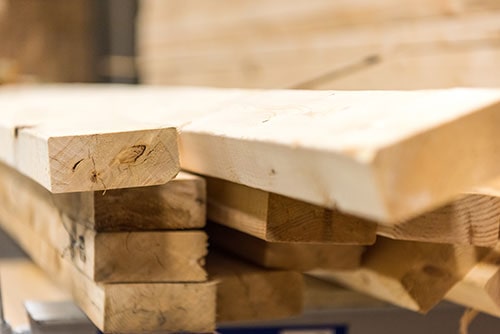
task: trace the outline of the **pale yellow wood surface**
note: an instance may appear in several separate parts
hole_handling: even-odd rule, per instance
[[[320,77],[340,77],[376,62],[379,58],[408,47],[419,47],[430,55],[429,48],[442,45],[458,47],[463,43],[486,41],[492,46],[498,38],[495,33],[500,27],[499,18],[498,5],[488,1],[475,3],[452,0],[436,1],[337,1],[319,0],[308,3],[284,4],[283,0],[259,1],[246,1],[235,4],[228,0],[200,5],[199,1],[176,1],[164,3],[160,0],[142,0],[138,23],[138,43],[139,67],[142,81],[146,83],[180,85],[203,85],[225,87],[248,87],[273,88],[296,87]],[[494,61],[481,67],[494,66]]]
[[[355,244],[366,245],[375,243],[376,233],[376,224],[372,222],[352,216],[340,214],[336,211],[299,201],[293,199],[235,183],[213,178],[207,178],[208,219],[270,242],[326,242],[340,244]]]
[[[185,331],[190,332],[212,332],[215,326],[216,290],[215,283],[211,282],[191,283],[129,283],[101,284],[95,283],[79,270],[69,261],[61,256],[59,252],[46,240],[37,233],[32,226],[16,221],[9,221],[2,216],[0,220],[1,225],[48,275],[59,284],[62,289],[70,294],[75,302],[79,306],[98,328],[105,332],[118,333],[131,333],[156,331],[177,332]]]
[[[4,259],[0,261],[0,272],[5,320],[14,328],[28,325],[29,321],[24,306],[24,301],[29,300],[60,301],[66,300],[71,297],[59,287],[44,274],[42,270],[35,265],[28,259]]]
[[[500,317],[500,247],[498,244],[495,248],[490,250],[489,254],[475,265],[471,271],[448,292],[446,298],[451,301],[495,316]]]
[[[0,164],[0,218],[4,223],[15,224],[29,228],[41,238],[52,246],[61,258],[65,258],[71,262],[92,280],[100,282],[159,282],[206,281],[206,273],[202,266],[207,250],[207,241],[204,231],[163,231],[97,232],[80,224],[66,216],[53,203],[51,193],[33,181],[5,165]]]
[[[462,89],[402,92],[302,91],[275,90],[261,91],[202,89],[179,89],[140,87],[90,87],[5,88],[0,93],[0,99],[15,103],[24,98],[40,108],[44,105],[58,106],[42,118],[52,119],[67,115],[66,105],[95,111],[86,113],[86,118],[99,113],[103,100],[114,102],[115,109],[106,114],[117,128],[119,118],[123,123],[139,125],[131,120],[149,124],[155,128],[171,124],[180,130],[181,167],[194,172],[224,179],[296,199],[384,222],[395,222],[412,217],[446,203],[464,190],[484,183],[498,175],[497,134],[500,92],[496,90],[479,90]],[[37,154],[43,154],[43,150],[36,149]],[[6,141],[7,153],[11,149]]]
[[[450,245],[404,241],[397,241],[383,238],[379,238],[376,244],[368,249],[364,256],[362,265],[359,269],[348,271],[316,270],[310,272],[310,274],[322,279],[334,281],[355,290],[408,309],[425,313],[443,299],[450,289],[457,283],[473,268],[477,261],[486,255],[488,249],[471,246]]]
[[[304,287],[301,273],[291,271],[266,269],[249,263],[245,261],[219,252],[211,251],[207,259],[207,268],[210,278],[218,283],[217,290],[217,322],[223,322],[253,320],[266,320],[283,318],[298,315],[302,312]]]
[[[362,255],[365,249],[364,247],[355,245],[337,245],[329,243],[302,243],[298,242],[284,243],[267,242],[263,240],[216,223],[211,223],[206,227],[211,245],[221,248],[230,253],[235,254],[258,265],[268,268],[287,269],[299,271],[305,271],[320,268],[324,268],[342,270],[359,268]]]
[[[496,245],[498,241],[500,224],[500,198],[494,190],[484,188],[475,194],[467,194],[447,205],[433,211],[396,225],[390,226],[378,225],[377,234],[394,239],[432,242],[456,244],[467,244],[486,247],[491,247]]]
[[[204,227],[206,219],[206,188],[204,179],[200,177],[181,171],[173,180],[164,185],[144,187],[111,190],[104,192],[89,192],[54,194],[52,200],[59,210],[71,219],[96,231],[119,231],[193,229]]]

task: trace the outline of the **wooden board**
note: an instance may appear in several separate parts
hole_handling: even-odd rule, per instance
[[[309,84],[319,78],[325,79],[340,78],[370,66],[403,49],[417,47],[429,55],[435,46],[447,45],[453,48],[470,42],[487,45],[499,44],[496,32],[500,28],[498,6],[490,1],[475,3],[449,0],[441,1],[338,1],[318,0],[308,3],[288,4],[282,0],[262,1],[238,1],[237,5],[228,1],[208,2],[201,6],[198,1],[171,1],[165,4],[160,0],[142,0],[137,24],[138,30],[137,42],[139,59],[138,63],[142,81],[149,84],[198,85],[225,87],[279,88],[291,87],[312,88]],[[494,67],[494,60],[475,68]],[[429,71],[422,71],[421,76],[432,76]],[[412,80],[401,78],[410,85]]]
[[[73,108],[76,101],[72,102],[59,97],[60,93],[55,92],[49,96],[35,96],[18,92],[18,88],[5,88],[0,93],[0,107],[3,111],[0,123],[0,135],[2,146],[0,161],[7,163],[55,193],[102,190],[164,184],[173,178],[179,171],[177,136],[175,129],[171,127],[119,120],[105,115],[110,107],[108,101],[102,100],[91,106],[86,106],[83,102],[86,98],[80,94],[83,105],[77,108]],[[70,110],[71,116],[59,114],[55,111]],[[85,112],[86,107],[95,109],[91,112]]]
[[[60,288],[43,273],[43,271],[27,259],[2,259],[0,262],[0,272],[3,302],[5,319],[14,328],[27,326],[29,323],[24,306],[24,301],[29,300],[60,301],[66,300],[71,297]]]
[[[105,231],[172,230],[202,228],[206,221],[206,192],[205,179],[185,172],[180,172],[173,180],[164,185],[121,189],[109,190],[104,193],[100,192],[88,192],[57,194],[52,194],[52,200],[62,214],[66,215],[71,219],[96,231]]]
[[[491,250],[487,256],[477,263],[469,273],[450,290],[446,296],[448,300],[492,315],[498,317],[500,316],[500,251],[500,247],[498,244],[495,248]]]
[[[207,231],[211,245],[213,245],[263,267],[269,268],[286,269],[299,271],[303,271],[321,268],[326,268],[339,270],[354,269],[360,267],[361,257],[365,249],[364,247],[355,245],[338,245],[327,243],[323,244],[319,243],[301,243],[297,242],[289,243],[283,243],[267,242],[263,240],[227,227],[214,223],[210,223],[207,227]]]
[[[290,271],[265,269],[219,252],[211,251],[207,259],[207,269],[211,280],[218,282],[217,291],[217,322],[223,322],[252,320],[267,320],[288,317],[300,314],[303,307],[303,283],[301,273]]]
[[[350,271],[314,270],[309,273],[316,277],[327,280],[332,280],[355,290],[408,309],[425,313],[442,300],[451,288],[457,283],[473,268],[477,261],[486,255],[488,249],[469,246],[464,246],[390,240],[380,237],[376,244],[369,249],[365,254],[361,268]]]
[[[114,282],[157,282],[206,281],[206,274],[202,264],[207,251],[206,234],[202,231],[163,231],[97,232],[64,215],[52,201],[52,194],[36,183],[5,165],[0,164],[0,219],[5,224],[16,224],[31,229],[42,239],[53,247],[60,257],[65,257],[93,281]]]
[[[457,244],[466,244],[487,247],[491,247],[497,245],[500,229],[500,198],[498,195],[498,191],[492,188],[484,188],[475,193],[467,194],[449,204],[435,210],[412,219],[393,226],[378,225],[377,234],[394,239],[444,243]]]
[[[190,283],[130,283],[98,284],[90,279],[66,259],[61,257],[58,251],[46,240],[35,231],[32,226],[13,221],[6,221],[3,216],[0,220],[1,225],[48,275],[59,284],[62,289],[71,295],[75,302],[101,331],[116,333],[130,333],[160,331],[173,332],[211,332],[215,329],[216,287],[214,282]]]
[[[341,244],[359,244],[363,245],[374,244],[376,237],[376,224],[372,222],[348,215],[344,215],[332,210],[313,205],[293,199],[235,183],[213,178],[207,178],[207,194],[208,200],[207,211],[208,219],[270,242],[327,242]]]
[[[407,219],[444,204],[466,189],[485,183],[498,175],[500,158],[496,153],[500,146],[498,139],[500,92],[496,90],[467,89],[403,92],[296,91],[274,90],[262,92],[235,90],[150,88],[146,87],[72,88],[44,87],[40,88],[11,88],[0,91],[0,108],[3,101],[16,104],[26,100],[42,109],[51,109],[53,113],[43,115],[50,120],[67,114],[66,105],[85,105],[85,109],[98,113],[103,100],[114,102],[115,110],[107,114],[118,127],[117,118],[130,125],[133,119],[159,127],[169,123],[180,129],[180,154],[182,168],[201,174],[219,178],[322,206],[331,208],[383,222],[395,222]],[[36,128],[19,130],[18,140],[22,134]],[[42,107],[54,105],[54,109]]]

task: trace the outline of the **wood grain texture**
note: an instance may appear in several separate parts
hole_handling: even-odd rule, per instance
[[[485,41],[492,46],[498,39],[496,33],[500,25],[499,20],[498,6],[489,1],[480,2],[447,0],[441,1],[337,1],[319,0],[308,3],[284,4],[283,0],[263,1],[239,1],[237,5],[227,1],[209,2],[202,4],[198,1],[172,1],[166,4],[156,0],[142,0],[137,24],[139,65],[142,81],[149,84],[200,85],[227,87],[279,88],[290,87],[299,87],[318,78],[341,78],[362,68],[378,63],[378,59],[410,47],[419,47],[429,55],[428,49],[440,45],[455,46],[472,41]],[[475,68],[493,67],[495,62],[491,62]],[[423,71],[422,75],[432,77],[431,72]],[[458,68],[459,73],[465,73]]]
[[[376,224],[353,216],[340,214],[336,211],[328,209],[257,189],[214,178],[207,178],[207,192],[208,201],[207,214],[209,219],[266,241],[275,242],[325,242],[341,244],[355,244],[366,245],[375,243],[376,233]]]
[[[212,332],[215,327],[216,294],[215,283],[210,282],[192,283],[129,283],[99,284],[91,280],[71,263],[68,259],[62,258],[57,250],[31,226],[17,221],[7,220],[2,215],[1,225],[45,272],[70,294],[75,302],[101,331],[115,333],[129,333],[163,331],[168,332]]]
[[[155,186],[109,190],[104,193],[98,192],[89,192],[54,194],[52,200],[59,210],[71,219],[96,231],[101,232],[160,230],[176,230],[202,228],[205,224],[206,218],[206,192],[205,179],[185,172],[180,172],[174,179],[163,185]]]
[[[65,258],[79,269],[94,282],[157,282],[206,281],[206,273],[203,267],[204,258],[207,252],[206,234],[202,231],[97,232],[78,223],[65,215],[53,203],[51,193],[25,176],[0,163],[0,197],[2,204],[0,208],[0,218],[4,224],[17,224],[31,229],[42,239],[53,247],[60,257]]]
[[[467,194],[447,205],[433,211],[396,225],[390,226],[378,225],[377,234],[394,239],[444,243],[457,244],[466,244],[487,247],[491,247],[497,245],[500,228],[500,199],[494,191],[487,189],[483,189],[474,194]]]
[[[207,259],[207,269],[211,280],[218,282],[217,289],[217,322],[226,322],[250,320],[254,321],[284,318],[300,314],[303,307],[303,286],[302,275],[297,272],[281,270],[271,270],[260,267],[219,252],[211,251]]]
[[[369,248],[365,254],[362,265],[359,269],[350,271],[315,270],[310,272],[314,276],[327,280],[332,280],[350,288],[391,303],[408,309],[425,313],[443,299],[450,289],[464,277],[473,268],[477,261],[484,257],[487,253],[487,249],[470,246],[449,245],[419,242],[401,241],[379,238],[376,244]]]
[[[388,223],[405,220],[446,203],[464,190],[484,183],[498,175],[498,139],[500,94],[497,90],[469,89],[400,92],[390,91],[296,91],[283,90],[257,91],[204,89],[178,89],[142,87],[91,87],[60,88],[56,87],[2,89],[0,96],[13,103],[38,97],[34,106],[57,105],[51,114],[43,114],[45,119],[67,114],[64,105],[84,105],[88,119],[104,101],[113,101],[116,109],[105,116],[114,119],[115,126],[119,126],[117,119],[138,127],[137,119],[156,128],[171,124],[180,130],[179,150],[182,168],[190,171],[230,181],[367,218]],[[32,128],[19,131],[18,139],[29,132]],[[12,153],[7,136],[6,148]],[[35,153],[44,155],[43,150],[37,148]],[[20,99],[11,99],[13,94]]]
[[[302,243],[298,242],[286,243],[267,242],[263,240],[216,223],[210,223],[207,227],[207,231],[211,245],[218,247],[258,265],[266,268],[285,269],[299,271],[305,271],[320,268],[324,268],[342,270],[359,268],[361,261],[361,257],[366,247],[354,245],[338,245],[327,243]]]
[[[477,263],[470,272],[449,291],[445,298],[451,301],[492,315],[498,317],[500,316],[500,248],[498,244],[495,248],[491,249],[487,256]]]

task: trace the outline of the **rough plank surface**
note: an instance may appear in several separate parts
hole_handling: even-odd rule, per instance
[[[86,118],[100,111],[103,101],[113,101],[114,111],[107,114],[118,128],[117,117],[127,124],[138,126],[133,120],[159,127],[174,124],[180,131],[180,156],[182,168],[201,174],[219,178],[322,206],[333,208],[379,221],[392,222],[407,219],[446,203],[464,190],[484,183],[498,175],[500,158],[496,153],[500,146],[497,135],[500,124],[500,91],[484,89],[461,89],[401,92],[391,91],[313,91],[285,90],[257,91],[202,89],[180,89],[137,87],[68,88],[55,87],[2,89],[0,99],[15,103],[25,99],[37,107],[57,105],[52,114],[43,117],[67,116],[66,105],[85,106]],[[38,128],[19,130],[18,140],[27,135]],[[6,152],[13,153],[8,143],[13,140],[7,135]],[[43,150],[37,149],[35,153],[44,155]]]
[[[223,322],[252,320],[267,320],[288,317],[301,314],[303,306],[303,286],[302,275],[297,272],[281,270],[271,270],[260,267],[219,252],[211,251],[207,259],[207,269],[211,280],[218,282],[217,291],[217,322]]]
[[[155,282],[206,281],[206,273],[203,267],[204,258],[207,252],[207,240],[204,231],[159,231],[111,232],[97,232],[80,224],[66,216],[53,204],[51,193],[31,180],[5,165],[0,164],[0,218],[4,223],[21,225],[30,228],[41,238],[55,249],[59,257],[66,258],[71,262],[93,281],[101,282]]]
[[[376,244],[368,249],[363,259],[362,265],[358,270],[346,271],[316,270],[309,272],[316,277],[337,282],[343,285],[366,294],[408,309],[425,313],[445,297],[446,293],[468,273],[480,259],[486,255],[488,249],[471,246],[448,245],[419,242],[401,241],[379,238]]]
[[[353,216],[339,214],[338,212],[268,192],[215,178],[207,178],[207,214],[209,219],[216,222],[246,233],[261,239],[272,242],[325,242],[341,244],[359,244],[363,245],[374,244],[376,237],[376,224]]]
[[[130,283],[98,284],[90,279],[66,259],[62,258],[57,250],[34,230],[32,226],[16,221],[4,220],[8,217],[1,216],[0,224],[50,277],[60,284],[63,289],[71,295],[75,302],[101,331],[116,333],[130,333],[160,331],[171,332],[212,332],[215,327],[216,290],[215,283],[210,282],[196,283]]]
[[[338,245],[327,243],[301,243],[297,242],[289,243],[284,243],[268,242],[263,240],[227,227],[214,223],[210,223],[207,227],[207,231],[211,244],[227,251],[256,264],[267,268],[286,269],[300,271],[305,271],[320,268],[324,268],[340,270],[352,269],[359,268],[361,261],[361,257],[366,247],[354,245]]]
[[[205,179],[185,172],[180,172],[173,180],[163,185],[133,188],[109,190],[104,193],[100,192],[88,192],[57,194],[52,195],[53,201],[60,211],[71,219],[96,231],[172,230],[202,228],[206,221],[206,194]]]
[[[495,248],[490,250],[489,254],[476,264],[470,272],[450,290],[446,296],[448,300],[495,316],[500,318],[500,246],[498,243]]]

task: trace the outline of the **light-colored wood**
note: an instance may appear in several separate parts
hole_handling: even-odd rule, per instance
[[[17,88],[5,88],[0,93],[0,108],[2,108],[2,118],[0,122],[0,136],[2,144],[0,159],[55,193],[67,192],[103,190],[163,184],[171,180],[178,173],[179,168],[176,130],[172,127],[108,118],[107,112],[112,106],[104,98],[87,108],[97,108],[90,112],[85,112],[85,92],[79,93],[81,102],[71,102],[59,97],[57,92],[39,100],[35,95],[19,93]],[[83,103],[83,105],[73,108],[75,103]],[[61,114],[66,108],[66,116]]]
[[[433,211],[396,225],[390,226],[378,225],[377,234],[394,239],[444,243],[457,244],[466,244],[487,247],[491,247],[497,245],[500,229],[500,198],[493,190],[483,189],[480,193],[474,194],[467,194],[447,205]]]
[[[217,291],[217,322],[252,320],[267,320],[288,317],[300,314],[303,307],[303,286],[302,275],[297,272],[281,270],[272,270],[259,267],[233,257],[212,250],[207,259],[207,269],[211,280],[218,282]]]
[[[206,281],[206,273],[202,266],[207,250],[207,241],[204,231],[163,231],[97,232],[78,223],[62,213],[53,203],[51,193],[33,181],[0,163],[0,218],[4,224],[13,224],[22,225],[33,230],[41,238],[55,248],[59,256],[66,258],[92,280],[99,282],[159,282]]]
[[[363,245],[374,244],[376,237],[376,224],[353,216],[340,214],[338,212],[268,192],[215,178],[207,178],[208,218],[211,220],[270,242],[327,242],[341,244],[359,244]]]
[[[491,250],[487,256],[477,263],[471,271],[448,292],[446,298],[451,301],[495,316],[500,317],[500,246],[498,245]]]
[[[3,259],[0,262],[0,272],[5,320],[14,328],[28,325],[29,323],[24,306],[24,301],[29,300],[60,301],[66,300],[71,297],[62,290],[52,281],[36,266],[30,261],[26,259],[15,259],[11,260]]]
[[[389,54],[410,47],[417,47],[427,54],[433,46],[446,45],[459,46],[464,43],[482,41],[490,45],[497,43],[495,33],[500,27],[498,11],[489,10],[499,6],[486,2],[472,4],[456,0],[446,1],[338,1],[318,0],[311,3],[283,4],[282,0],[266,1],[244,1],[234,5],[228,1],[200,5],[198,1],[177,1],[165,3],[154,0],[142,0],[138,22],[138,48],[140,73],[143,82],[151,84],[190,85],[201,85],[225,87],[248,87],[271,88],[298,87],[319,77],[340,77],[370,65]],[[491,62],[483,67],[493,67],[495,62]]]
[[[334,281],[355,290],[408,309],[425,313],[445,297],[446,293],[472,269],[478,260],[486,255],[487,249],[470,246],[439,244],[419,242],[401,241],[379,238],[376,244],[368,249],[364,256],[362,266],[358,269],[350,271],[314,270],[309,273],[322,279]]]
[[[96,231],[120,231],[192,229],[204,227],[206,219],[206,192],[205,179],[185,172],[180,172],[173,180],[164,185],[121,189],[109,190],[104,193],[100,192],[88,192],[55,194],[51,197],[54,203],[62,213],[71,219]]]
[[[180,154],[182,167],[193,172],[223,179],[322,206],[384,222],[395,222],[410,218],[444,204],[466,189],[485,183],[498,175],[500,158],[496,153],[500,145],[497,139],[499,121],[500,92],[496,90],[466,89],[403,92],[295,91],[284,90],[256,91],[204,89],[181,89],[134,87],[113,87],[97,89],[92,86],[73,88],[47,87],[37,88],[8,88],[0,90],[0,102],[19,103],[25,100],[44,110],[43,106],[55,106],[52,113],[42,115],[44,119],[67,117],[67,105],[77,105],[78,110],[95,110],[84,114],[87,118],[98,113],[104,101],[114,101],[115,110],[105,115],[118,127],[118,120],[138,126],[133,120],[151,124],[156,128],[170,123],[180,130]],[[35,128],[19,130],[18,140],[25,130],[27,134]],[[8,136],[5,146],[10,151]]]
[[[32,226],[14,221],[8,221],[3,216],[0,220],[1,225],[51,278],[58,282],[63,289],[70,294],[75,302],[101,331],[115,333],[130,333],[160,331],[173,332],[212,332],[215,326],[216,290],[215,282],[190,283],[130,283],[98,284],[90,279],[66,259],[61,257],[58,251],[34,230]]]
[[[326,268],[339,270],[344,269],[354,269],[360,267],[361,257],[365,249],[364,247],[355,245],[338,245],[327,243],[301,243],[297,242],[289,243],[283,243],[267,242],[263,240],[227,227],[214,223],[207,225],[207,230],[211,244],[241,257],[258,265],[268,268],[286,269],[299,271],[303,271],[321,268]]]

